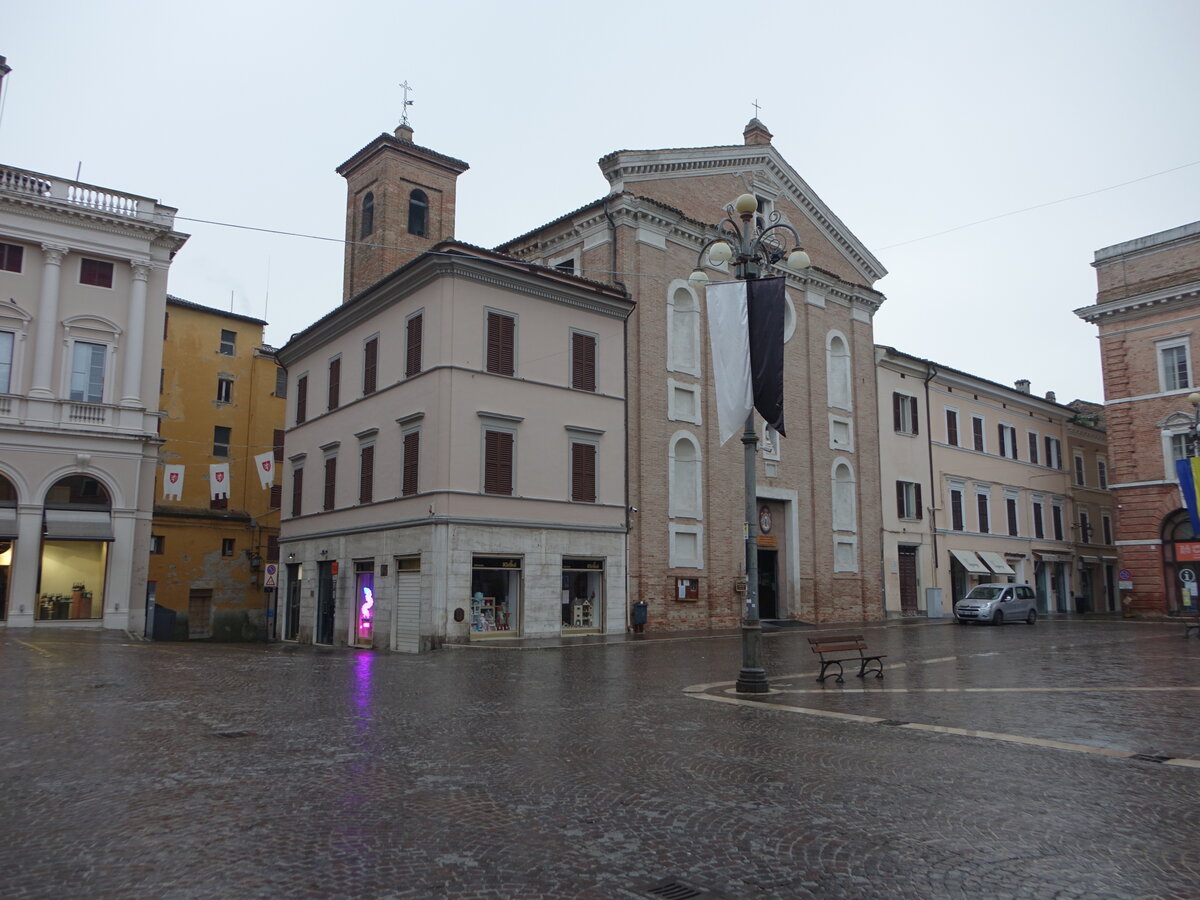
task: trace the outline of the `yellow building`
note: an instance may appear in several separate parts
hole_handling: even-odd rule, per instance
[[[272,585],[278,554],[281,488],[274,468],[282,458],[286,379],[272,348],[263,344],[264,321],[167,296],[160,406],[163,412],[149,566],[150,592],[155,601],[154,634],[156,639],[254,640],[267,638],[275,605]]]

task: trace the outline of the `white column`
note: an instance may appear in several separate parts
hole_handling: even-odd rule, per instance
[[[127,326],[123,342],[124,357],[122,390],[120,405],[140,407],[142,403],[140,396],[143,363],[147,289],[149,266],[145,261],[131,260],[132,278]]]
[[[68,251],[66,247],[43,244],[44,260],[40,295],[35,328],[36,335],[34,365],[30,395],[34,397],[53,398],[53,370],[55,358],[55,341],[59,319],[59,298],[62,260]]]

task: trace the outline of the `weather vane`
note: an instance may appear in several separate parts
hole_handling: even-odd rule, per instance
[[[408,99],[409,93],[412,89],[406,80],[399,85],[403,89],[404,95],[402,111],[401,125],[408,126],[409,124],[407,112],[407,108],[414,104],[413,100]]]

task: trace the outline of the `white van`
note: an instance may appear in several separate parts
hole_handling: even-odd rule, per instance
[[[1029,584],[1006,584],[994,583],[978,585],[971,589],[966,596],[955,604],[954,611],[956,622],[961,625],[971,621],[1001,625],[1007,622],[1023,621],[1032,626],[1037,620],[1036,594]]]

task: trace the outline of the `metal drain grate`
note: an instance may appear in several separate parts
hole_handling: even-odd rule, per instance
[[[689,900],[700,897],[710,896],[708,891],[678,880],[673,879],[664,881],[645,889],[645,893],[649,896],[669,900]]]

